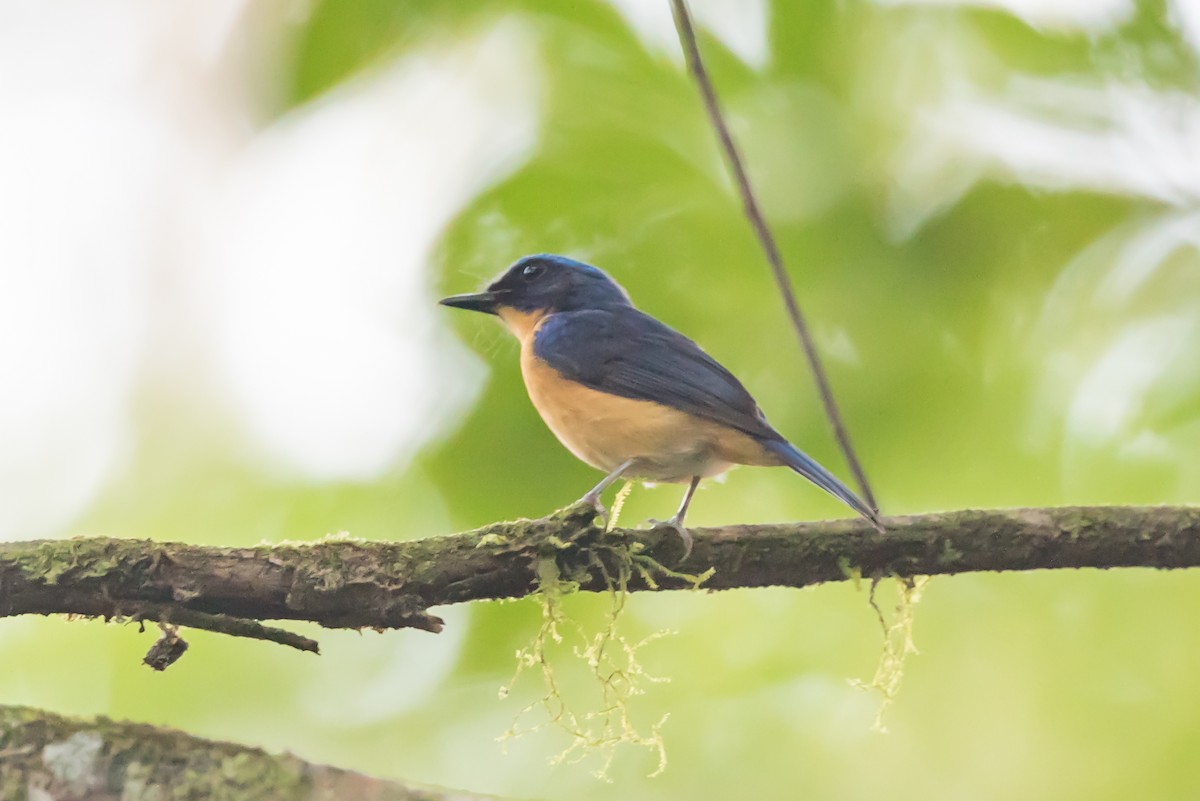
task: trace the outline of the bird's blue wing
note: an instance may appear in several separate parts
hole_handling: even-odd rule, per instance
[[[600,391],[637,400],[652,401],[733,427],[759,439],[782,439],[766,421],[756,403],[742,383],[686,336],[634,308],[629,308],[565,312],[552,315],[540,326],[533,341],[534,355],[566,378]]]

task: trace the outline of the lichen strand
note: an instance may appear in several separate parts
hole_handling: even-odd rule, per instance
[[[876,592],[880,581],[873,582],[870,589],[868,600],[877,617],[882,635],[882,650],[874,675],[869,682],[854,680],[855,686],[878,694],[880,701],[873,727],[877,731],[883,733],[887,731],[884,721],[886,711],[894,701],[899,691],[908,658],[918,653],[913,637],[913,630],[915,609],[929,580],[928,576],[895,578],[897,598],[894,614],[889,622],[877,601]]]
[[[614,608],[602,630],[589,637],[582,627],[563,613],[560,602],[546,600],[542,603],[543,623],[531,644],[517,651],[517,668],[510,682],[500,689],[500,697],[505,699],[526,670],[536,670],[542,682],[542,695],[517,712],[511,727],[497,739],[505,746],[508,741],[551,727],[568,736],[568,745],[550,760],[551,764],[576,763],[592,758],[599,760],[595,775],[605,781],[620,746],[630,745],[648,750],[655,755],[657,764],[651,776],[658,776],[666,768],[666,753],[661,730],[667,719],[665,715],[646,729],[638,728],[631,715],[630,704],[633,697],[645,693],[644,684],[669,680],[646,673],[637,655],[641,648],[670,632],[657,632],[637,642],[631,642],[616,629],[620,609]],[[563,692],[558,673],[570,659],[570,653],[579,659],[590,673],[593,686],[599,690],[599,701],[590,704],[568,701]],[[524,719],[540,709],[543,719],[525,726]]]
[[[648,725],[636,725],[631,711],[632,699],[645,693],[646,685],[670,680],[647,673],[641,663],[639,653],[648,644],[672,632],[656,631],[638,641],[629,640],[619,625],[628,597],[631,580],[636,577],[644,586],[655,587],[660,579],[677,580],[698,588],[713,573],[712,568],[699,576],[673,571],[645,553],[645,545],[627,531],[602,530],[591,524],[591,510],[573,507],[563,512],[575,517],[568,540],[553,534],[531,539],[537,599],[542,609],[542,623],[530,644],[516,652],[517,665],[512,680],[499,691],[505,699],[524,673],[534,670],[541,679],[542,694],[517,713],[510,728],[498,739],[502,743],[550,727],[568,736],[568,745],[550,761],[554,764],[597,759],[596,776],[605,780],[620,747],[627,744],[649,751],[657,760],[651,777],[661,774],[667,763],[662,728],[668,716]],[[563,611],[564,598],[599,580],[611,601],[602,629],[591,634]],[[583,662],[588,684],[599,695],[592,703],[567,700],[559,673],[564,667]],[[537,711],[542,718],[527,726],[523,721]]]

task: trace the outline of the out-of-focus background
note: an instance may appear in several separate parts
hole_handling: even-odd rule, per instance
[[[644,308],[691,335],[744,379],[780,431],[844,475],[808,374],[681,62],[666,0],[327,1],[323,2],[1,0],[0,30],[0,539],[100,534],[229,545],[319,538],[330,532],[385,539],[431,536],[510,517],[541,515],[580,496],[598,477],[554,442],[522,393],[514,345],[493,321],[435,306],[440,294],[472,290],[526,252],[561,251],[607,268]],[[1200,10],[1194,0],[694,0],[702,44],[825,357],[849,427],[886,513],[981,506],[1184,502],[1200,500]],[[445,634],[318,632],[322,657],[199,633],[181,663],[159,675],[138,664],[152,636],[130,626],[34,619],[0,620],[0,701],[160,723],[374,773],[478,791],[558,799],[787,798],[1062,799],[1192,798],[1200,778],[1199,581],[1193,572],[1122,571],[935,579],[916,612],[914,655],[883,735],[871,729],[879,700],[849,682],[872,675],[882,639],[864,591],[853,586],[633,597],[622,622],[631,637],[673,629],[641,652],[647,670],[670,678],[632,701],[639,725],[666,715],[667,772],[652,780],[653,753],[621,748],[605,783],[590,775],[597,763],[548,765],[566,741],[551,728],[500,747],[495,740],[542,688],[531,675],[497,698],[541,620],[535,601],[447,609]],[[699,492],[690,520],[697,525],[844,516],[845,510],[787,471],[743,469]],[[670,514],[679,487],[634,490],[623,522]],[[581,596],[565,608],[592,631],[603,622],[608,599]],[[588,712],[587,681],[568,683]]]

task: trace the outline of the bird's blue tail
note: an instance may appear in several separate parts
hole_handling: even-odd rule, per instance
[[[856,511],[880,531],[884,529],[877,511],[873,509],[824,467],[785,440],[771,440],[762,443],[765,448],[780,457],[787,466],[843,502]]]

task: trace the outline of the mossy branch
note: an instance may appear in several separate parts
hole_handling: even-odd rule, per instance
[[[379,801],[488,801],[491,797],[383,780],[304,761],[289,755],[272,755],[254,748],[199,739],[177,731],[98,718],[80,721],[29,708],[0,706],[0,799],[46,799],[61,801],[121,801],[228,799],[275,801],[327,799],[375,799]]]
[[[594,557],[609,559],[622,547],[637,558],[674,566],[682,551],[672,529],[600,531],[590,508],[572,507],[543,519],[498,523],[470,532],[403,542],[370,542],[332,539],[310,544],[225,548],[136,540],[89,538],[0,544],[0,615],[63,614],[154,620],[309,647],[310,641],[256,623],[265,620],[307,620],[327,627],[440,630],[443,622],[428,611],[431,607],[477,600],[522,597],[538,590],[538,562],[551,558],[586,591],[606,590],[604,571]],[[779,585],[797,587],[861,576],[957,574],[980,571],[1131,567],[1176,568],[1200,566],[1200,507],[1065,507],[982,511],[971,510],[889,518],[884,534],[857,520],[694,529],[695,549],[678,574],[632,575],[628,588],[634,591],[692,588],[695,574],[716,570],[703,584],[709,590]]]

